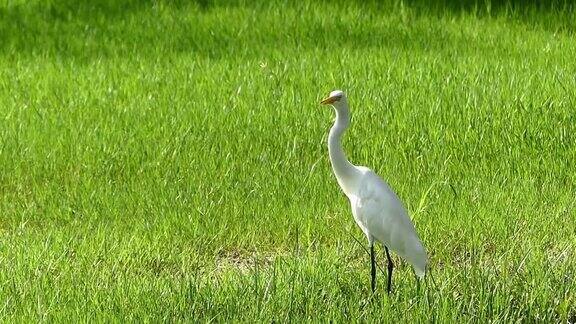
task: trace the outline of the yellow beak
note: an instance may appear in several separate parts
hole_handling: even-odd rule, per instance
[[[320,103],[325,105],[327,104],[331,104],[336,101],[336,98],[334,97],[330,97],[323,99]]]

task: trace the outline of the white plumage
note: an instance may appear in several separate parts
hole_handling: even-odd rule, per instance
[[[350,115],[346,95],[340,89],[331,92],[328,98],[322,100],[321,104],[331,104],[336,112],[336,120],[330,131],[328,142],[329,154],[333,170],[340,186],[350,201],[353,215],[356,222],[368,239],[371,253],[371,264],[372,288],[374,292],[375,286],[374,241],[380,242],[385,248],[388,259],[388,291],[390,293],[393,264],[387,250],[391,249],[413,266],[417,276],[421,278],[425,275],[427,263],[427,254],[402,203],[386,182],[370,169],[365,167],[352,165],[345,157],[340,140],[342,135],[350,123]]]
[[[400,200],[387,184],[368,168],[362,167],[357,167],[363,175],[356,193],[352,193],[348,196],[350,200],[354,217],[356,221],[368,238],[370,244],[375,240],[385,245],[407,261],[413,266],[416,273],[420,278],[424,277],[427,260],[427,256],[423,246]]]

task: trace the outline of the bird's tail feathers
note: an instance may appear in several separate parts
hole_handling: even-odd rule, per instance
[[[416,275],[419,279],[423,279],[425,275],[426,271],[425,269],[415,266],[413,266]]]

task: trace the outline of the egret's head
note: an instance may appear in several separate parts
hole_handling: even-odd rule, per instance
[[[343,91],[339,90],[335,90],[330,93],[328,97],[324,99],[320,102],[321,104],[328,105],[328,104],[333,105],[336,109],[341,104],[345,102],[345,96]]]

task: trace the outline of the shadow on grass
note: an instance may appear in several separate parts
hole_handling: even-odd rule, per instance
[[[402,0],[404,4],[422,13],[432,13],[438,15],[459,15],[463,14],[489,18],[490,17],[503,17],[517,21],[529,27],[539,27],[549,31],[573,33],[576,29],[576,19],[575,2],[568,0],[531,1],[517,0],[498,1],[482,0],[463,0],[459,1],[455,0]]]
[[[439,23],[436,30],[416,26],[406,26],[392,24],[385,29],[375,24],[379,18],[373,18],[367,25],[350,28],[347,21],[315,19],[310,13],[306,27],[299,27],[298,17],[282,25],[260,25],[257,17],[253,24],[248,24],[247,31],[241,36],[242,20],[227,25],[225,19],[218,23],[205,24],[198,22],[204,13],[219,9],[226,13],[235,7],[260,8],[264,10],[286,6],[293,12],[304,11],[311,6],[297,2],[280,2],[276,4],[264,1],[222,0],[171,1],[137,0],[116,1],[112,0],[62,0],[58,1],[32,1],[14,5],[4,4],[0,8],[0,53],[10,56],[32,55],[53,56],[82,60],[130,54],[159,55],[164,51],[192,53],[203,56],[218,57],[229,55],[252,55],[246,44],[272,48],[276,47],[323,48],[331,46],[331,37],[335,36],[343,41],[344,45],[354,49],[371,47],[396,48],[407,50],[433,50],[444,47],[447,40]],[[385,14],[401,22],[402,11],[409,10],[413,16],[451,17],[472,16],[481,18],[500,17],[519,22],[529,28],[540,28],[553,32],[573,33],[576,29],[576,16],[573,3],[569,0],[542,2],[527,5],[525,1],[513,0],[500,2],[478,1],[432,0],[352,1],[335,0],[323,2],[326,7],[334,6],[336,12],[351,7],[360,8],[360,12],[372,12],[377,15]],[[274,30],[279,26],[284,30]]]

